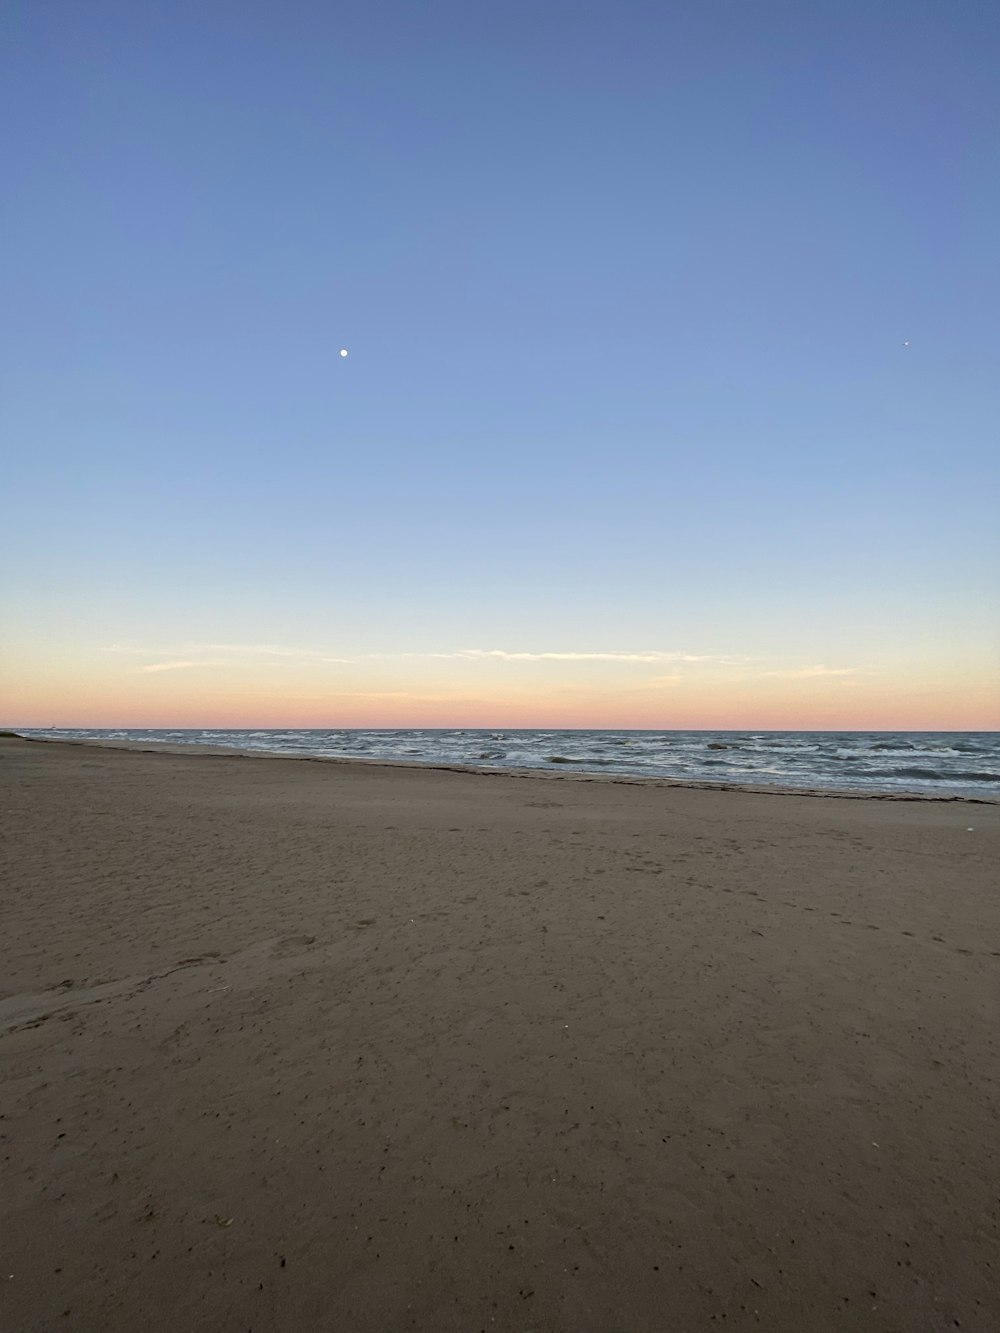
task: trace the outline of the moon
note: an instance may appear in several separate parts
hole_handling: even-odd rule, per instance
[[[346,358],[348,355],[348,349],[344,348],[341,348],[339,354],[342,358]]]

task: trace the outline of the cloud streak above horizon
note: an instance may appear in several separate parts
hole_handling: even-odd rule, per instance
[[[213,667],[211,668],[223,667],[229,664],[223,661],[204,659],[184,659],[180,660],[171,660],[141,665],[136,668],[136,672],[145,674],[158,673],[170,671]]]
[[[525,665],[555,663],[570,667],[592,663],[617,664],[625,667],[668,666],[675,670],[649,679],[644,686],[674,685],[689,677],[676,668],[723,669],[727,678],[733,679],[732,671],[741,673],[735,679],[776,679],[799,680],[855,677],[874,674],[869,668],[850,666],[828,666],[822,663],[774,667],[774,659],[728,654],[689,653],[682,650],[519,650],[470,648],[448,651],[410,651],[365,653],[352,657],[329,656],[326,650],[304,649],[274,644],[188,643],[172,648],[154,648],[115,644],[107,651],[136,655],[155,656],[158,660],[137,665],[133,670],[140,675],[208,668],[218,669],[252,663],[269,667],[312,665],[361,666],[368,663],[440,662]]]
[[[225,654],[229,657],[296,659],[346,665],[367,661],[413,660],[417,659],[479,662],[488,661],[521,662],[615,662],[636,664],[713,662],[719,664],[740,664],[751,659],[743,657],[688,653],[676,650],[608,651],[514,651],[496,648],[490,649],[472,648],[449,651],[409,651],[366,653],[350,658],[329,656],[325,650],[303,649],[278,645],[195,643],[185,643],[173,648],[112,644],[107,651],[138,656],[147,655],[165,658],[164,662],[141,667],[140,670],[171,669],[172,665],[194,666],[204,663],[197,654]],[[174,664],[171,659],[175,656],[181,660]]]
[[[625,651],[545,651],[537,652],[474,648],[447,652],[410,652],[398,654],[373,654],[372,657],[387,658],[405,657],[445,660],[527,662],[549,661],[570,662],[588,662],[592,661],[629,663],[698,662],[736,663],[748,660],[744,658],[691,654],[679,651],[652,650],[631,652]]]

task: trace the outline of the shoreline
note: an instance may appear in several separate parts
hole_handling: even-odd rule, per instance
[[[310,754],[292,751],[250,749],[193,743],[163,743],[95,738],[50,738],[10,731],[8,735],[23,741],[48,745],[86,746],[103,749],[155,754],[202,755],[223,758],[278,759],[305,761],[343,766],[358,766],[425,771],[466,773],[486,777],[502,776],[701,791],[739,792],[756,795],[783,796],[890,802],[917,802],[1000,806],[1000,797],[896,791],[873,791],[854,788],[802,787],[772,784],[703,781],[635,774],[612,774],[580,768],[493,767],[413,760]]]

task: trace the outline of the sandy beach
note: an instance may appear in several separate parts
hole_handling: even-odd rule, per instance
[[[0,1006],[4,1133],[0,1323],[12,1333],[303,1333],[328,1329],[354,1333],[682,1333],[719,1328],[786,1333],[916,1333],[1000,1328],[1000,1125],[1000,805],[957,802],[855,800],[277,759],[151,752],[0,740],[3,840]]]

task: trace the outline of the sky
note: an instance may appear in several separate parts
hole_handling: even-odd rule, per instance
[[[2,147],[0,402],[4,512],[0,533],[0,724],[11,726],[502,726],[994,729],[1000,726],[1000,11],[994,3],[759,0],[548,2],[159,0],[11,0],[0,12]]]

